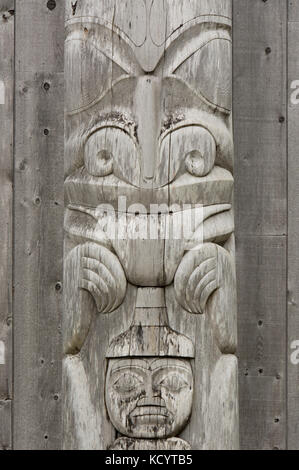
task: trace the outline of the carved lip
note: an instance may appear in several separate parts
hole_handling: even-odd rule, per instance
[[[162,424],[170,418],[170,414],[166,408],[167,407],[163,407],[154,405],[146,406],[140,406],[136,407],[130,415],[130,419],[134,422],[138,422],[140,424]]]

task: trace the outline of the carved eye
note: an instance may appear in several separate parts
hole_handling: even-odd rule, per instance
[[[123,180],[134,184],[140,181],[140,167],[138,153],[132,138],[122,128],[110,125],[91,134],[86,142],[84,150],[84,160],[86,169],[91,175],[103,177],[112,173],[119,178]]]
[[[116,381],[113,386],[114,386],[115,390],[120,393],[127,393],[131,392],[143,384],[143,382],[140,378],[133,374],[129,373],[123,373]]]
[[[167,173],[172,181],[185,159],[185,166],[188,172],[195,176],[202,177],[207,175],[212,169],[214,165],[216,157],[216,144],[214,139],[210,132],[204,128],[198,125],[191,125],[174,130],[166,136],[162,143],[161,148],[159,166],[159,175],[161,182],[163,179],[162,172]],[[168,162],[169,168],[165,162]]]
[[[178,375],[176,374],[170,374],[172,375],[167,375],[165,378],[160,381],[159,385],[166,388],[167,389],[172,392],[177,392],[186,387],[189,385],[188,382]]]

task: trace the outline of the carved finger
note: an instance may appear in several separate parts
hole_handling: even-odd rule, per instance
[[[83,267],[87,268],[91,270],[96,273],[104,280],[108,287],[108,291],[111,290],[112,291],[114,295],[117,290],[117,281],[108,268],[102,263],[92,258],[88,258],[84,257],[82,261]],[[107,308],[111,308],[114,302],[114,299],[110,299],[108,303]],[[111,296],[108,292],[108,296],[111,297]]]
[[[193,250],[186,253],[177,270],[174,281],[174,285],[177,301],[188,311],[194,313],[204,313],[204,309],[209,296],[217,287],[217,246],[211,243],[207,243],[200,246],[197,250]]]
[[[217,286],[216,279],[216,269],[212,269],[212,270],[203,277],[202,277],[197,286],[190,301],[190,305],[193,305],[193,311],[203,314],[204,312],[205,302],[204,304],[200,302],[203,293],[209,284],[210,285],[213,282],[215,282]],[[203,309],[202,307],[203,304]]]
[[[216,279],[212,279],[203,289],[199,291],[200,293],[198,300],[194,298],[194,305],[199,305],[200,309],[201,312],[204,313],[207,301],[212,294],[218,287]]]
[[[92,258],[83,257],[82,261],[83,267],[83,277],[88,276],[88,279],[92,280],[103,292],[105,299],[105,304],[103,301],[102,304],[101,313],[105,313],[105,312],[110,310],[115,300],[116,290],[116,284],[115,280],[109,270],[103,265],[99,261]],[[86,274],[88,271],[88,275]]]
[[[83,256],[85,257],[82,257],[82,265],[83,267],[94,271],[97,272],[97,268],[98,268],[99,261],[93,258],[87,257]]]
[[[118,259],[111,251],[104,247],[90,242],[81,246],[82,260],[82,266],[85,270],[83,276],[88,281],[93,282],[97,287],[100,293],[101,301],[99,298],[95,299],[99,310],[102,313],[107,313],[116,309],[122,302],[124,298],[126,290],[126,278],[122,267]]]
[[[93,297],[96,303],[96,304],[98,311],[102,311],[102,304],[103,296],[101,292],[96,285],[92,282],[88,280],[84,279],[82,279],[80,283],[80,287],[85,290],[89,292]]]
[[[99,298],[97,303],[101,303],[101,310],[98,311],[102,312],[106,309],[109,301],[109,288],[107,284],[104,279],[102,279],[100,275],[99,275],[93,271],[88,269],[83,269],[83,279],[89,281],[97,287],[97,289],[100,293],[101,301],[99,301]]]
[[[104,264],[113,276],[116,281],[117,281],[118,287],[119,289],[121,286],[121,284],[126,284],[126,279],[123,268],[122,267],[117,257],[111,253],[107,250],[109,254],[105,253],[104,254],[101,259],[102,264]]]
[[[186,293],[186,299],[187,303],[192,302],[194,297],[195,290],[201,280],[202,279],[210,272],[214,269],[215,271],[216,265],[216,260],[214,257],[208,259],[203,262],[197,267],[195,269],[191,274],[188,281],[187,280]]]
[[[99,246],[93,243],[88,243],[83,246],[84,251],[83,254],[83,259],[88,259],[92,269],[98,269],[98,263],[102,263],[113,275],[114,279],[119,280],[119,284],[126,283],[126,280],[123,269],[117,257],[109,250],[101,246]]]
[[[107,304],[105,308],[105,312],[109,312],[112,308],[115,301],[115,297],[117,296],[117,288],[116,281],[114,277],[109,270],[103,263],[99,263],[98,269],[99,275],[104,282],[106,283],[108,290],[108,300]]]
[[[101,260],[101,264],[103,273],[105,272],[107,277],[105,278],[108,284],[114,292],[114,298],[111,299],[111,303],[110,307],[108,311],[112,311],[116,309],[120,304],[124,298],[126,290],[126,285],[127,283],[124,271],[117,257],[108,250],[104,252]]]

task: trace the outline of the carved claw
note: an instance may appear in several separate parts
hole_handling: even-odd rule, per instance
[[[190,251],[186,254],[180,264],[175,276],[174,282],[174,286],[177,299],[184,309],[192,313],[198,313],[203,314],[208,300],[211,295],[220,285],[218,273],[217,258],[217,244],[207,243],[198,249]]]
[[[81,278],[79,287],[89,292],[93,297],[96,303],[97,308],[100,313],[106,313],[111,312],[117,308],[123,301],[126,290],[126,278],[122,267],[117,257],[109,250],[101,246],[94,243],[87,243],[81,246]]]

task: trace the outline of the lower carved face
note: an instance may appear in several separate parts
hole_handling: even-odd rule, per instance
[[[109,359],[106,384],[106,404],[110,418],[115,428],[124,435],[137,438],[164,438],[178,435],[183,429],[186,424],[191,413],[193,393],[193,378],[191,366],[188,360],[173,358],[125,358],[121,359]]]

